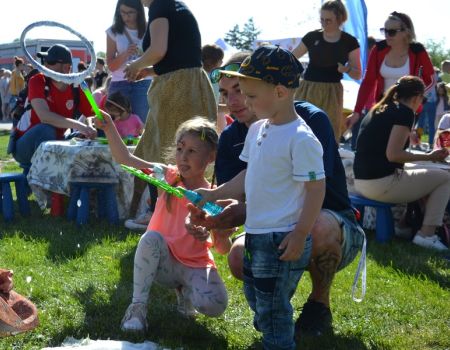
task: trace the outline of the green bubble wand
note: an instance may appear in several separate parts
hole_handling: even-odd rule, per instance
[[[202,199],[202,196],[198,193],[194,191],[186,189],[182,187],[175,187],[170,185],[166,182],[149,175],[153,172],[149,169],[145,169],[141,170],[128,166],[121,164],[121,167],[125,170],[131,173],[137,177],[160,188],[169,194],[173,195],[179,198],[185,197],[195,205],[199,203]],[[223,211],[222,207],[214,203],[210,202],[206,202],[201,209],[205,211],[209,215],[214,216],[219,214]]]
[[[101,121],[105,120],[104,119],[96,102],[86,82],[84,81],[83,80],[80,84],[80,86],[85,95],[89,102],[96,116],[96,118],[100,120]]]

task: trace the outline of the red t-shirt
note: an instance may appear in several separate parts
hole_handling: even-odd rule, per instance
[[[50,111],[60,115],[61,116],[67,118],[73,118],[74,100],[72,88],[70,85],[63,91],[57,89],[51,80],[49,87],[46,86],[45,77],[41,72],[31,78],[28,83],[28,99],[30,102],[34,99],[38,98],[46,100]],[[90,116],[93,115],[92,109],[85,95],[79,87],[79,103],[78,108],[79,112],[86,116]],[[42,122],[36,112],[32,109],[29,129]],[[61,140],[66,129],[61,128],[57,128],[57,138]],[[50,88],[46,96],[45,88]]]

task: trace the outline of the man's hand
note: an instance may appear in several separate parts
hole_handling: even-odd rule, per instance
[[[195,192],[196,192],[202,196],[202,199],[197,204],[198,207],[202,207],[206,202],[215,202],[216,198],[214,195],[214,189],[199,188],[201,189],[196,189]]]
[[[298,260],[303,252],[304,248],[305,240],[306,237],[293,231],[286,236],[280,244],[278,248],[280,250],[285,250],[282,254],[279,259],[283,261],[293,261]]]
[[[96,138],[97,134],[97,130],[93,127],[85,124],[80,123],[80,126],[78,130],[87,138],[89,139],[93,139]]]
[[[228,229],[242,225],[245,221],[246,215],[246,207],[245,203],[234,200],[223,200],[215,202],[224,208],[222,212],[215,216],[209,216],[203,211],[192,204],[188,203],[187,207],[190,213],[188,216],[189,220],[195,225],[203,226],[209,229]]]

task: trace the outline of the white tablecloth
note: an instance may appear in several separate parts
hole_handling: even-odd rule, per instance
[[[51,141],[42,143],[35,152],[31,161],[32,165],[28,177],[28,181],[36,197],[38,203],[41,208],[47,208],[51,192],[70,195],[70,182],[98,182],[115,184],[119,215],[121,219],[128,218],[129,208],[133,194],[134,176],[122,170],[120,166],[113,160],[108,146],[95,141],[84,140],[80,141],[70,140],[72,141]],[[128,148],[133,151],[134,146]]]

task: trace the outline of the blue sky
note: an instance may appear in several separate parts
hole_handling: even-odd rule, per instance
[[[249,0],[184,0],[191,9],[199,22],[203,44],[213,42],[224,34],[236,24],[242,25],[252,16],[256,25],[262,32],[259,37],[266,40],[287,37],[301,36],[308,31],[319,27],[318,12],[321,0],[283,0],[271,1]],[[1,0],[3,16],[0,25],[0,43],[7,43],[19,37],[23,29],[30,23],[45,20],[54,20],[68,25],[93,41],[96,51],[105,51],[106,43],[105,31],[112,21],[116,0],[79,0],[70,3],[63,0],[22,0],[19,6],[11,0]],[[444,40],[446,48],[450,48],[450,31],[448,25],[450,10],[450,0],[365,0],[369,12],[368,19],[369,34],[380,37],[378,29],[383,26],[386,16],[394,10],[407,13],[411,16],[415,24],[418,41],[425,42],[428,38],[437,41]],[[56,29],[36,29],[29,33],[29,38],[45,38],[54,37],[72,38],[63,31]]]

